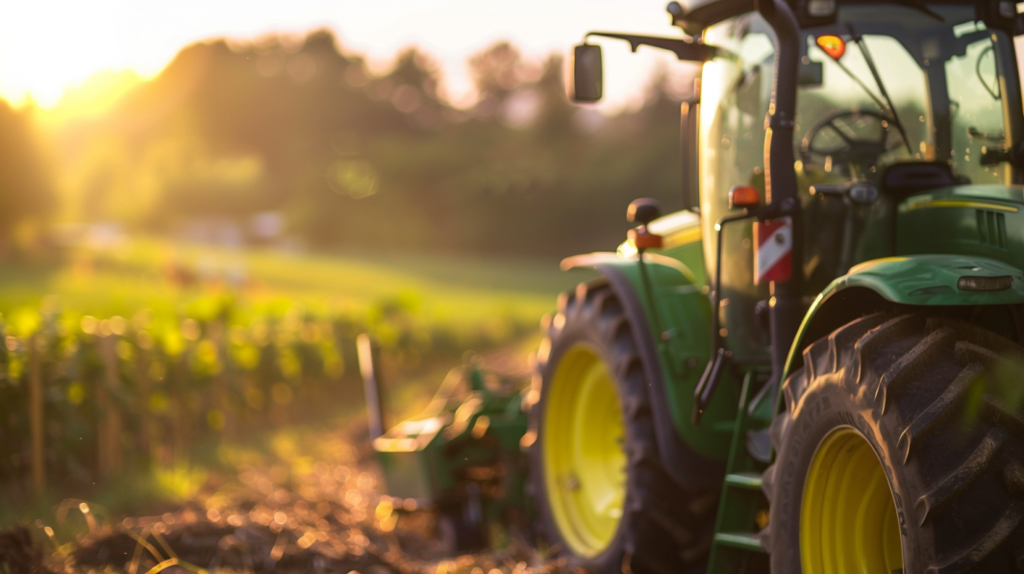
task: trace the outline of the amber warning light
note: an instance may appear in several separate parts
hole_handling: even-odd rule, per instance
[[[759,206],[761,202],[760,194],[757,189],[751,186],[737,185],[732,188],[729,193],[729,201],[730,209],[741,208],[750,208]]]
[[[835,60],[839,60],[844,54],[846,48],[844,40],[838,36],[832,35],[824,35],[818,37],[816,40],[817,45],[832,58]]]

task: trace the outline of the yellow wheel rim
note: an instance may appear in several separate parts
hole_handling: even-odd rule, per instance
[[[800,536],[803,574],[867,574],[899,571],[903,566],[900,529],[892,494],[881,463],[867,440],[858,432],[850,428],[833,430],[818,447],[808,472],[802,502]]]
[[[545,486],[554,520],[561,536],[574,554],[588,558],[600,554],[614,539],[622,514],[626,488],[626,458],[623,448],[624,431],[621,408],[614,381],[605,363],[591,346],[578,344],[569,349],[561,359],[549,384],[543,421],[544,426],[542,442]]]

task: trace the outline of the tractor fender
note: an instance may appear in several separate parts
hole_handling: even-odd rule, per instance
[[[722,392],[706,412],[703,426],[694,429],[689,418],[693,403],[693,392],[710,354],[710,303],[700,288],[694,284],[694,274],[676,259],[649,253],[644,255],[645,270],[652,283],[650,289],[645,288],[637,258],[625,258],[613,253],[593,253],[568,258],[562,261],[562,270],[593,268],[600,276],[593,281],[606,283],[618,297],[635,333],[645,372],[660,458],[667,471],[680,484],[686,487],[713,487],[720,484],[725,471],[725,458],[729,450],[729,434],[720,423],[729,423],[734,419],[738,402],[736,392]],[[739,388],[739,384],[722,386]]]
[[[807,312],[790,349],[784,372],[784,379],[802,365],[802,352],[805,347],[843,325],[867,313],[889,309],[895,306],[960,306],[1015,305],[1024,303],[1024,270],[990,258],[967,255],[929,254],[892,257],[871,260],[854,266],[849,273],[836,279],[817,296]],[[980,278],[990,284],[973,287],[960,282],[964,278],[969,282]]]

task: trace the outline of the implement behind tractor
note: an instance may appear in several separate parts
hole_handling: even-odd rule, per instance
[[[455,551],[479,550],[491,542],[490,524],[501,523],[514,527],[524,527],[526,503],[524,485],[527,475],[526,461],[519,444],[527,428],[527,419],[521,407],[523,399],[522,378],[509,373],[500,374],[484,371],[478,359],[450,371],[426,409],[417,417],[400,423],[384,433],[382,428],[384,413],[380,381],[379,353],[368,335],[358,337],[359,359],[369,406],[369,424],[372,443],[390,495],[410,509],[431,508],[437,511],[442,535]]]
[[[574,567],[594,572],[682,572],[791,574],[1024,572],[1024,184],[1024,107],[1014,42],[1024,21],[1010,1],[694,0],[667,8],[683,34],[673,39],[604,32],[587,35],[669,50],[682,60],[700,63],[699,94],[681,107],[684,210],[662,216],[655,200],[636,200],[627,211],[634,228],[616,252],[570,256],[561,266],[589,269],[594,277],[561,296],[536,357],[537,369],[528,390],[488,383],[471,367],[463,376],[467,395],[440,393],[429,415],[402,424],[374,442],[392,493],[437,507],[466,549],[485,543],[485,517],[531,516],[532,533]],[[602,47],[587,42],[575,48],[571,92],[577,102],[597,101],[602,95]]]

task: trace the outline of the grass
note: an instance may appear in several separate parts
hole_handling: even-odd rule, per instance
[[[435,255],[349,253],[337,255],[300,254],[268,249],[229,249],[177,243],[151,238],[138,238],[103,249],[75,248],[58,257],[32,262],[0,263],[0,313],[19,307],[55,304],[95,316],[130,315],[143,308],[173,309],[207,294],[233,293],[258,306],[287,306],[297,303],[309,308],[360,314],[382,305],[396,304],[414,308],[427,321],[458,325],[480,324],[496,317],[532,321],[553,309],[556,293],[573,285],[578,278],[560,273],[555,262],[493,260]]]

